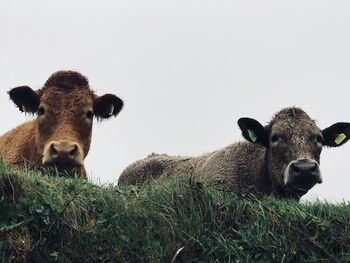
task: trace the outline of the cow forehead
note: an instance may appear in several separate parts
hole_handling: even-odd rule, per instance
[[[72,89],[67,90],[59,87],[51,87],[45,89],[42,93],[40,97],[40,102],[51,108],[56,108],[62,110],[74,110],[80,108],[92,108],[93,102],[94,94],[91,90],[84,88],[79,88],[79,87]]]
[[[298,138],[306,137],[310,137],[310,135],[312,135],[320,133],[321,131],[317,126],[314,121],[306,119],[295,119],[293,120],[287,120],[275,122],[271,128],[271,133],[274,134],[282,134],[288,137],[300,137]]]
[[[320,131],[315,122],[315,121],[310,118],[309,115],[300,108],[294,107],[290,107],[283,109],[277,113],[275,115],[271,121],[268,126],[270,127],[272,133],[279,133],[292,136],[292,135],[299,136],[308,136],[311,134],[319,133]]]

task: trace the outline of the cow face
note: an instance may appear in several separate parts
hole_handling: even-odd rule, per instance
[[[322,179],[319,166],[320,160],[320,156],[323,146],[337,147],[347,142],[350,137],[350,123],[337,123],[321,131],[312,119],[302,110],[298,108],[286,108],[277,113],[269,124],[264,127],[258,121],[248,118],[243,118],[239,119],[238,123],[242,131],[243,136],[250,142],[259,144],[266,147],[268,172],[270,176],[272,183],[278,194],[298,199],[303,195],[317,183],[322,183]]]
[[[47,81],[42,89],[35,91],[26,86],[19,87],[12,89],[9,93],[10,97],[22,112],[32,113],[38,115],[35,122],[36,128],[36,146],[39,154],[42,158],[42,166],[56,167],[59,171],[72,175],[76,173],[82,177],[86,178],[84,167],[84,160],[89,151],[94,117],[101,119],[107,119],[118,114],[122,108],[123,104],[122,100],[116,96],[111,94],[107,94],[103,96],[97,96],[89,87],[87,79],[79,73],[70,71],[61,71],[53,74]]]

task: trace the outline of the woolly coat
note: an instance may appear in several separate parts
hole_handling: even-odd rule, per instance
[[[138,185],[150,180],[165,178],[171,176],[177,176],[190,175],[203,181],[216,188],[228,190],[240,193],[255,190],[262,193],[269,194],[273,192],[274,188],[267,174],[267,162],[264,161],[265,155],[265,148],[259,145],[253,144],[246,142],[238,142],[219,150],[196,157],[174,157],[166,155],[161,155],[153,154],[128,166],[122,173],[118,182]]]

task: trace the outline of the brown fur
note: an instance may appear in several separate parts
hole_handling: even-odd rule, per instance
[[[284,173],[293,160],[310,159],[318,163],[322,146],[315,138],[322,135],[321,131],[305,112],[298,108],[286,108],[277,113],[266,127],[261,126],[261,132],[266,133],[265,139],[261,139],[260,143],[243,142],[239,142],[213,152],[196,157],[173,157],[165,155],[151,155],[144,159],[131,164],[123,171],[118,182],[138,185],[147,182],[148,180],[174,176],[190,175],[199,178],[208,184],[220,189],[224,189],[238,193],[257,192],[266,195],[274,194],[299,199],[302,194],[293,192],[284,185]],[[285,138],[283,142],[264,144],[266,138],[268,142],[274,133],[282,134]],[[348,128],[350,125],[346,124]]]
[[[60,71],[55,73],[48,79],[43,87],[36,91],[30,91],[29,87],[24,88],[28,91],[32,92],[33,98],[29,101],[23,93],[23,86],[9,92],[12,100],[16,103],[20,110],[24,112],[27,107],[34,114],[38,113],[38,117],[31,121],[22,124],[0,137],[0,154],[5,162],[18,165],[22,165],[26,162],[30,165],[35,165],[40,166],[50,162],[50,152],[53,142],[72,142],[77,148],[77,155],[72,163],[50,163],[50,165],[59,165],[62,170],[68,172],[74,165],[74,170],[81,177],[86,178],[84,166],[84,160],[88,153],[90,148],[92,129],[93,124],[92,113],[97,100],[101,101],[103,97],[99,97],[90,89],[88,81],[86,77],[77,72],[71,71]],[[122,105],[122,101],[114,95],[108,94],[120,103],[113,113],[115,116],[121,109]],[[38,99],[39,104],[32,102]],[[94,113],[98,117],[98,113]],[[103,111],[102,115],[106,115]]]

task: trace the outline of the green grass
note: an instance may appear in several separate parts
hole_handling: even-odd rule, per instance
[[[289,200],[279,200],[271,197],[262,199],[253,197],[241,198],[229,193],[208,189],[198,182],[188,179],[176,179],[159,182],[153,182],[141,187],[135,188],[127,186],[98,186],[76,178],[72,179],[43,175],[38,172],[21,170],[15,170],[0,163],[0,262],[242,262],[350,262],[350,204],[308,203],[302,204]]]

